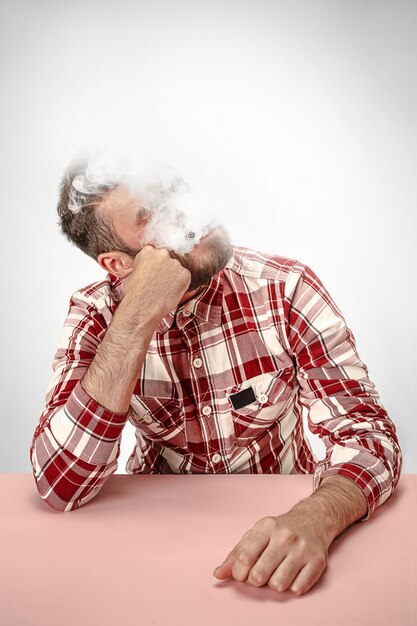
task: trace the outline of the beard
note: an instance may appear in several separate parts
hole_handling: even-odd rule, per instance
[[[233,247],[225,230],[222,226],[218,226],[208,234],[207,238],[201,241],[188,253],[180,255],[173,251],[170,251],[170,256],[178,260],[182,266],[189,270],[191,274],[191,281],[187,291],[191,291],[205,285],[209,284],[213,276],[224,268],[230,259],[233,253]]]

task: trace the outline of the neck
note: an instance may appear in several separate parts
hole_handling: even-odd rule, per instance
[[[178,304],[178,306],[188,301],[193,298],[196,294],[202,291],[205,287],[206,286],[202,286],[192,291],[187,291],[182,297]]]

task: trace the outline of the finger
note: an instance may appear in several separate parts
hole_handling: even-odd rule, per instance
[[[258,561],[262,556],[268,545],[270,540],[270,534],[259,530],[255,530],[246,539],[239,548],[230,566],[234,578],[239,581],[246,581],[252,568],[257,566]],[[255,574],[250,582],[254,584],[265,584],[256,578],[257,572]],[[258,573],[262,574],[262,568],[260,568]],[[268,559],[264,560],[263,568]]]
[[[234,556],[232,555],[228,557],[227,557],[225,561],[222,564],[215,568],[213,575],[217,577],[217,578],[224,579],[229,577],[232,575],[231,566],[233,562]]]
[[[275,547],[272,542],[269,542],[265,549],[252,566],[247,577],[247,581],[251,584],[257,586],[265,585],[281,563],[286,558],[287,552],[287,548],[283,545],[279,546],[275,545]]]
[[[289,588],[299,573],[305,567],[305,561],[294,555],[288,555],[271,574],[271,575],[268,581],[268,586],[280,592],[284,591]]]
[[[291,585],[290,589],[297,595],[301,595],[307,592],[318,581],[322,574],[325,568],[325,564],[324,567],[316,562],[310,561],[302,568],[298,575],[294,580]]]
[[[224,562],[213,570],[213,575],[219,578],[226,578],[232,576],[230,565],[233,561],[236,553],[239,549],[245,540],[248,535],[251,531],[250,529],[243,535],[241,539],[228,554]]]

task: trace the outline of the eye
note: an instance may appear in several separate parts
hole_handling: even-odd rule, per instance
[[[151,211],[148,209],[142,207],[140,208],[139,208],[136,214],[136,223],[137,225],[141,225],[150,219],[151,215]]]

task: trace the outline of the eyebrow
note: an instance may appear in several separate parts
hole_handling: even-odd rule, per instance
[[[136,224],[140,224],[147,215],[149,213],[149,209],[146,208],[142,206],[140,206],[137,211],[136,214]]]

